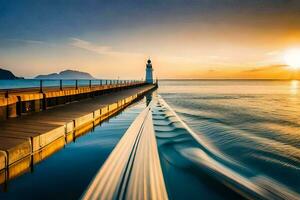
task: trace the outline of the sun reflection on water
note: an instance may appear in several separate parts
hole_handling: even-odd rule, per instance
[[[298,94],[299,86],[299,81],[297,80],[292,80],[290,84],[290,88],[291,94]]]

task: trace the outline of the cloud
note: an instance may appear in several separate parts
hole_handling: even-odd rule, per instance
[[[119,56],[142,56],[143,54],[131,52],[123,52],[114,50],[111,46],[107,46],[103,45],[95,44],[91,42],[77,38],[71,38],[70,46],[71,44],[71,46],[86,50],[100,55],[104,55]]]
[[[6,39],[0,39],[0,47],[17,47],[37,45],[45,45],[50,46],[50,44],[43,41],[36,40],[20,39],[13,38],[10,38]]]
[[[22,43],[32,44],[37,45],[35,44],[42,45],[47,43],[43,41],[33,40],[20,40],[22,39],[16,40],[15,38],[15,41],[24,42]]]
[[[271,51],[266,53],[267,56],[271,56],[278,55],[282,53],[282,52],[278,50],[276,51]]]
[[[280,65],[275,65],[265,66],[257,68],[254,68],[249,70],[241,71],[244,72],[261,72],[265,71],[278,69],[282,69],[286,67],[287,67],[287,65],[279,64]]]
[[[71,42],[70,45],[78,48],[85,49],[85,50],[93,52],[99,54],[113,54],[112,48],[110,46],[106,46],[96,45],[88,41],[82,40],[78,38],[71,38]]]

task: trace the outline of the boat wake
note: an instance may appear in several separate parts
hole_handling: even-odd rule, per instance
[[[224,154],[207,140],[203,136],[200,132],[196,132],[187,125],[161,97],[158,97],[158,100],[152,105],[154,126],[158,143],[160,157],[162,164],[167,189],[171,199],[179,199],[183,197],[193,196],[204,197],[212,199],[230,199],[235,198],[258,199],[299,199],[300,195],[294,191],[274,180],[255,171]]]

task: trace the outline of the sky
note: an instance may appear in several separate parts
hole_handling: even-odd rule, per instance
[[[292,50],[300,48],[300,1],[296,0],[154,0],[150,1],[130,0],[25,0],[0,0],[0,67],[11,70],[15,75],[29,78],[41,74],[46,74],[71,69],[88,72],[98,78],[112,78],[137,79],[144,78],[146,61],[148,57],[152,59],[155,77],[161,78],[270,78],[289,79],[300,78],[299,70],[287,65],[286,55]]]

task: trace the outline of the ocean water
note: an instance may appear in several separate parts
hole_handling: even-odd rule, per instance
[[[205,81],[195,80],[185,81],[175,80],[173,81],[160,81],[160,86],[158,92],[160,96],[158,101],[153,110],[154,122],[162,166],[168,191],[171,199],[239,199],[243,198],[266,199],[300,199],[300,81]]]
[[[300,199],[300,81],[203,81],[195,80],[185,81],[175,80],[173,81],[160,81],[158,90],[153,97],[153,118],[161,164],[167,191],[170,199],[246,199]],[[78,199],[107,158],[126,130],[138,114],[146,107],[146,103],[152,99],[148,97],[134,104],[113,118],[97,126],[92,130],[33,167],[30,171],[8,182],[6,186],[1,185],[0,199]]]

